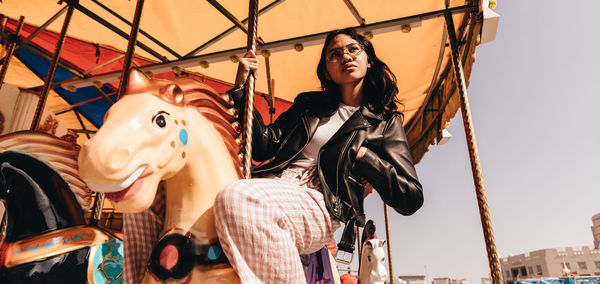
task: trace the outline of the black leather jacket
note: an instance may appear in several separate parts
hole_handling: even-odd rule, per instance
[[[422,186],[418,180],[407,143],[405,133],[399,118],[390,112],[379,114],[372,112],[369,107],[362,105],[341,127],[328,142],[324,144],[319,152],[317,163],[319,175],[327,208],[331,215],[344,222],[354,221],[359,226],[364,226],[365,220],[363,208],[364,181],[369,182],[387,204],[403,215],[411,215],[422,206],[423,201]],[[273,160],[254,169],[252,174],[261,174],[274,173],[284,169],[290,162],[296,158],[310,140],[315,132],[321,117],[326,116],[336,110],[339,103],[330,99],[321,92],[307,92],[297,96],[292,106],[278,117],[274,123],[265,126],[259,113],[254,110],[252,148],[252,156],[255,161]],[[237,109],[243,118],[244,98],[244,91],[240,88],[228,91],[233,98]],[[363,157],[357,161],[355,157],[361,145],[368,149]]]

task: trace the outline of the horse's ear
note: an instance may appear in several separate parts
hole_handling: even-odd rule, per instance
[[[151,85],[151,79],[143,72],[136,68],[132,68],[130,72],[126,88],[126,93],[135,93],[145,89],[150,85]]]
[[[364,245],[370,248],[373,248],[373,242],[372,244],[371,240],[369,240],[365,242]]]
[[[384,247],[385,243],[386,245],[386,240],[381,240],[380,238],[379,242],[379,246],[381,247]]]
[[[175,105],[179,106],[183,106],[184,104],[184,96],[183,91],[178,85],[174,84],[170,84],[161,88],[159,92],[161,97],[165,99]]]

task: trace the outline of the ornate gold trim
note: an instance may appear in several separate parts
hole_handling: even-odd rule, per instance
[[[32,237],[12,243],[9,243],[6,252],[6,261],[5,266],[8,268],[21,264],[50,257],[89,246],[109,241],[115,238],[115,237],[98,228],[82,225],[63,229],[50,232],[37,236]]]

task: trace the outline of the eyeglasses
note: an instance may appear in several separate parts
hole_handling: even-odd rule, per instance
[[[348,54],[350,56],[354,58],[361,54],[364,50],[363,46],[357,43],[351,43],[342,48],[336,48],[329,51],[326,56],[326,60],[327,62],[336,63],[342,61],[344,54]]]

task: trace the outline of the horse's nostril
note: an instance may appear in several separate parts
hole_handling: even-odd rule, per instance
[[[109,165],[114,169],[119,169],[124,167],[130,159],[131,155],[131,152],[127,149],[122,148],[117,150],[110,154],[109,161]]]

